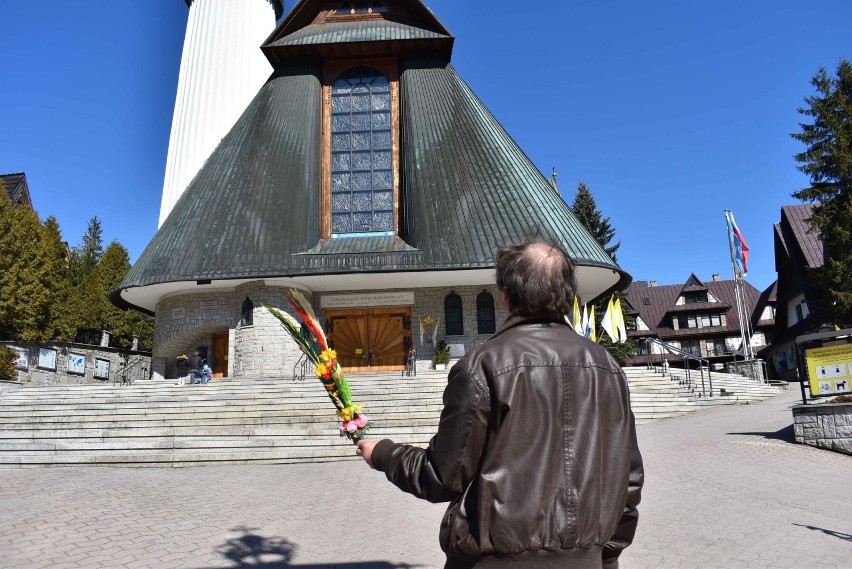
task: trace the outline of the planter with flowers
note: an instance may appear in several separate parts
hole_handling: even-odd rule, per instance
[[[445,340],[441,340],[438,344],[435,352],[432,358],[432,361],[436,370],[446,370],[450,360],[450,350]]]

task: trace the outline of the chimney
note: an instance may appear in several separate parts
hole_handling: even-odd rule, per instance
[[[653,279],[650,282],[650,287],[657,287],[657,281]]]
[[[714,273],[712,276],[713,283],[714,282],[720,282],[720,274],[718,273]]]

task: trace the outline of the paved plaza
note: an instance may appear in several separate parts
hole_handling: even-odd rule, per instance
[[[322,464],[269,466],[230,466],[180,469],[74,468],[0,470],[0,568],[211,568],[215,567],[384,569],[443,566],[436,531],[445,506],[426,503],[401,493],[359,461]],[[852,568],[852,457],[792,443],[791,405],[797,402],[798,389],[794,386],[786,393],[763,403],[715,408],[639,427],[639,442],[645,458],[647,480],[636,543],[622,556],[621,568]]]

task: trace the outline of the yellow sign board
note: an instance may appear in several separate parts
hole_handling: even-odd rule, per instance
[[[828,395],[848,393],[852,392],[850,385],[852,381],[852,344],[845,345],[806,349],[805,354],[811,393],[813,395]]]

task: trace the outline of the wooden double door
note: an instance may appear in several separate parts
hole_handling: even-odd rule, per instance
[[[364,309],[326,311],[325,315],[330,344],[337,353],[338,360],[346,372],[400,371],[404,369],[406,359],[411,348],[411,309],[407,307],[399,308]]]

